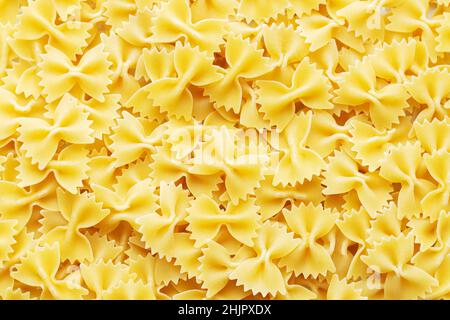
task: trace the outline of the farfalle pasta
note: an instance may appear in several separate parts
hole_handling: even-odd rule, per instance
[[[289,300],[450,299],[450,2],[446,0],[272,0],[13,0],[0,3],[0,300],[102,299],[107,300],[253,299]]]

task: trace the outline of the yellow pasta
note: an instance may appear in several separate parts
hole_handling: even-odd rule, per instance
[[[0,300],[65,299],[145,300],[208,299],[341,300],[362,299],[450,299],[450,0],[275,0],[0,0]]]

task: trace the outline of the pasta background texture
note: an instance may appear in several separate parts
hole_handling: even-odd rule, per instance
[[[450,299],[450,1],[444,0],[0,0],[0,299]]]

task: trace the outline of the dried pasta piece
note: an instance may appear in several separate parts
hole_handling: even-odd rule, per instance
[[[126,282],[134,279],[136,275],[129,272],[129,266],[122,263],[115,263],[111,261],[106,261],[99,260],[88,265],[82,264],[80,268],[82,278],[90,292],[95,298],[100,299],[107,293],[109,289],[119,284],[121,281]]]
[[[28,190],[8,181],[0,181],[0,215],[3,219],[8,220],[15,221],[15,228],[18,230],[22,230],[30,220],[34,207],[38,206],[50,210],[55,210],[57,207],[55,192],[56,184],[48,183],[44,183],[33,187]]]
[[[429,173],[438,184],[438,187],[426,194],[421,201],[421,205],[424,215],[431,218],[432,222],[436,219],[442,210],[446,212],[450,211],[449,196],[450,185],[449,180],[450,170],[449,172],[450,160],[450,152],[446,151],[440,151],[430,155],[425,155],[424,158],[425,165]]]
[[[109,214],[109,210],[102,209],[100,203],[95,202],[94,197],[85,193],[75,196],[58,189],[57,191],[58,211],[62,217],[62,223],[55,226],[42,237],[42,242],[51,244],[58,243],[60,247],[60,254],[62,260],[68,259],[70,262],[79,261],[81,262],[85,260],[92,261],[94,256],[88,238],[79,230],[91,227],[97,224]]]
[[[235,239],[244,244],[251,247],[253,244],[253,240],[256,236],[260,221],[258,213],[258,208],[254,203],[254,199],[239,202],[236,206],[230,203],[225,210],[221,210],[217,203],[211,198],[203,196],[196,199],[191,202],[191,206],[187,210],[189,213],[185,220],[189,223],[187,230],[191,231],[191,238],[195,240],[198,247],[202,246],[215,238],[221,227],[225,226],[229,232]]]
[[[372,269],[378,272],[387,274],[384,286],[384,295],[385,299],[413,299],[424,296],[432,287],[437,285],[437,281],[430,275],[421,269],[410,264],[414,251],[413,247],[414,241],[412,234],[406,235],[402,234],[396,237],[391,237],[379,243],[375,244],[373,249],[368,249],[368,254],[362,257],[362,260]]]
[[[191,6],[192,17],[194,21],[200,21],[209,18],[225,19],[234,14],[239,4],[238,0],[223,1],[219,0],[196,0]]]
[[[83,295],[88,294],[86,289],[76,285],[72,282],[65,279],[56,279],[56,273],[58,269],[60,261],[59,243],[56,243],[50,246],[38,246],[31,252],[25,256],[11,273],[13,278],[29,286],[40,288],[42,291],[41,298],[46,299],[81,299]],[[39,269],[39,273],[35,271]]]
[[[230,274],[234,268],[235,264],[226,248],[214,241],[210,241],[202,251],[203,253],[200,259],[200,264],[199,271],[200,269],[199,279],[203,281],[202,288],[207,289],[206,297],[212,297],[214,296],[226,287],[230,280],[229,278]]]
[[[404,145],[400,145],[390,149],[389,154],[383,162],[380,169],[380,175],[387,180],[394,183],[400,183],[401,185],[397,200],[400,217],[405,216],[409,218],[417,216],[421,213],[420,206],[420,200],[429,192],[434,188],[433,184],[429,181],[421,176],[420,172],[422,164],[421,149],[418,143],[413,144],[408,143]],[[408,157],[404,156],[407,153]]]
[[[126,111],[122,113],[122,118],[117,119],[117,123],[112,129],[113,133],[111,136],[112,143],[109,147],[112,153],[112,157],[116,159],[115,165],[120,166],[136,161],[143,153],[154,150],[155,146],[160,140],[161,137],[159,132],[146,132],[148,128],[144,127],[143,123],[140,122],[140,119]]]
[[[311,15],[301,17],[298,21],[299,25],[301,25],[302,35],[306,38],[306,42],[311,45],[309,50],[313,52],[326,46],[333,38],[359,52],[365,52],[364,47],[361,39],[359,39],[353,34],[348,32],[345,26],[335,19],[337,18],[325,16],[313,11]]]
[[[19,158],[19,165],[17,168],[19,172],[17,177],[19,181],[18,185],[22,187],[34,186],[43,182],[46,178],[51,177],[63,188],[73,194],[76,194],[79,188],[83,186],[83,181],[88,177],[87,173],[89,169],[88,162],[89,162],[88,151],[84,146],[76,145],[70,145],[61,151],[56,159],[51,160],[41,171],[37,165],[33,165],[30,159],[23,156]]]
[[[156,197],[154,194],[154,189],[151,185],[150,180],[146,179],[138,182],[130,188],[126,187],[125,188],[121,187],[120,183],[114,185],[112,190],[106,187],[100,185],[94,184],[91,185],[94,195],[97,201],[102,203],[103,207],[109,210],[108,216],[99,224],[99,228],[105,232],[113,230],[118,226],[120,222],[126,222],[135,228],[137,227],[136,220],[140,217],[148,213],[156,210]]]
[[[350,132],[352,136],[351,141],[353,144],[352,150],[356,152],[356,159],[361,160],[362,164],[368,167],[369,171],[373,172],[379,168],[386,157],[390,149],[396,145],[396,144],[405,140],[411,125],[410,123],[411,119],[409,118],[404,118],[397,127],[389,130],[378,130],[366,122],[357,120],[351,121],[351,127]]]
[[[440,120],[447,112],[444,103],[450,96],[450,88],[446,85],[450,80],[450,70],[426,69],[417,76],[412,78],[406,85],[407,89],[410,94],[418,103],[426,105],[426,107],[418,116],[418,120],[426,119],[431,120],[434,115]]]
[[[52,102],[60,98],[74,88],[78,88],[93,98],[101,102],[105,101],[105,94],[109,92],[108,86],[112,82],[110,78],[112,71],[109,69],[111,64],[108,60],[103,43],[91,49],[84,54],[77,64],[74,64],[65,53],[52,46],[46,46],[46,51],[42,56],[42,60],[38,65],[40,70],[37,75],[41,78],[40,85],[44,87],[43,93],[46,97],[46,102]]]
[[[298,244],[294,239],[291,233],[288,233],[284,227],[280,223],[266,221],[259,230],[256,240],[252,249],[252,256],[242,260],[229,276],[232,280],[236,279],[238,285],[243,285],[245,290],[250,290],[255,294],[259,293],[265,296],[268,294],[274,295],[278,293],[286,294],[286,290],[282,273],[276,262],[277,260],[286,256],[294,250]]]
[[[299,33],[297,29],[295,29],[291,26],[287,26],[283,24],[279,25],[274,24],[269,27],[265,27],[262,32],[265,47],[272,59],[276,61],[278,65],[282,67],[282,68],[294,63],[299,62],[308,54],[308,47],[303,37]]]
[[[257,78],[267,73],[273,69],[273,65],[269,59],[263,56],[263,51],[258,49],[255,43],[247,39],[244,39],[240,36],[233,34],[227,37],[227,41],[225,45],[225,57],[228,68],[224,70],[225,73],[222,79],[206,87],[205,92],[216,105],[220,107],[224,107],[227,111],[232,110],[236,113],[240,111],[242,104],[243,91],[241,81],[249,80]]]
[[[427,153],[431,154],[438,150],[450,151],[450,138],[448,134],[450,131],[450,120],[446,118],[442,120],[433,119],[431,122],[426,120],[422,122],[416,121],[414,124],[414,130],[415,134],[423,147]]]
[[[363,173],[359,172],[357,163],[344,152],[337,152],[335,156],[331,158],[327,168],[324,173],[324,184],[326,187],[323,192],[325,195],[340,194],[352,190],[356,191],[358,198],[362,205],[372,217],[383,208],[391,198],[390,192],[392,191],[392,187],[388,181],[382,178],[378,174],[372,173]]]
[[[293,251],[280,260],[280,267],[286,267],[288,271],[293,271],[296,276],[301,274],[305,277],[311,276],[315,278],[319,275],[326,275],[327,271],[335,272],[335,266],[329,253],[317,240],[323,237],[331,231],[335,224],[336,214],[329,209],[324,209],[321,205],[317,206],[300,204],[300,206],[292,206],[291,210],[283,209],[283,215],[289,228],[296,235],[300,237],[300,241]]]
[[[43,170],[49,163],[55,154],[61,140],[73,144],[89,144],[94,142],[93,131],[90,127],[92,122],[88,120],[88,116],[78,104],[78,100],[70,95],[66,94],[60,101],[53,114],[50,123],[40,118],[20,118],[19,123],[20,127],[17,129],[19,133],[18,141],[22,142],[21,148],[27,157],[31,158],[31,163],[36,164],[40,170]]]
[[[255,191],[256,204],[260,207],[260,211],[263,221],[271,218],[281,211],[288,202],[292,203],[296,203],[297,201],[308,202],[310,201],[316,205],[324,200],[322,193],[317,191],[322,189],[319,179],[313,179],[302,184],[301,185],[291,186],[274,185],[273,180],[266,176],[265,180],[261,183],[261,187]]]
[[[377,76],[388,81],[395,81],[399,83],[406,82],[410,73],[417,75],[422,71],[426,69],[428,64],[428,55],[425,47],[422,42],[417,41],[413,38],[406,39],[408,40],[403,39],[400,41],[394,41],[390,44],[386,44],[379,48],[375,49],[374,53],[369,56],[369,59]]]
[[[261,106],[261,110],[264,114],[264,119],[268,120],[271,125],[276,125],[280,130],[285,128],[294,115],[295,111],[295,102],[299,101],[308,107],[314,109],[329,109],[333,107],[330,101],[331,97],[329,91],[331,88],[331,84],[319,69],[305,57],[298,65],[293,75],[289,86],[279,82],[270,80],[260,80],[256,81],[258,98],[257,101]]]
[[[142,235],[142,239],[145,243],[146,248],[150,249],[152,253],[157,254],[162,258],[166,257],[171,258],[175,257],[178,249],[172,245],[176,239],[176,235],[178,232],[176,226],[186,224],[185,219],[188,213],[187,210],[190,198],[188,192],[180,187],[175,186],[173,183],[163,183],[160,185],[159,210],[155,210],[136,219],[138,230]]]
[[[380,129],[391,128],[392,124],[399,122],[399,117],[406,115],[404,110],[408,107],[407,100],[409,96],[406,89],[403,84],[388,84],[380,89],[377,86],[377,80],[374,68],[371,65],[369,60],[365,60],[350,67],[349,71],[345,73],[339,82],[339,88],[336,92],[336,97],[333,102],[342,104],[346,104],[354,107],[363,105],[367,105],[369,115],[376,128]]]
[[[281,135],[281,142],[280,149],[284,152],[277,166],[273,181],[274,185],[281,184],[282,186],[291,185],[298,183],[303,184],[305,179],[310,181],[313,176],[318,176],[323,169],[325,168],[326,164],[313,148],[306,147],[306,143],[312,124],[313,113],[310,111],[306,113],[303,112],[294,116]]]
[[[162,112],[166,112],[170,117],[183,118],[186,120],[190,120],[192,116],[193,102],[192,92],[188,89],[190,84],[199,87],[205,87],[222,79],[223,77],[219,71],[219,67],[213,65],[213,60],[207,54],[189,46],[181,46],[177,44],[174,50],[173,57],[174,68],[176,72],[176,77],[161,78],[153,82],[146,87],[148,97],[152,100],[154,105],[158,106]]]
[[[170,0],[162,5],[161,9],[154,19],[152,30],[153,34],[150,38],[151,42],[168,43],[175,42],[179,39],[185,39],[185,41],[190,43],[194,46],[199,46],[200,49],[211,53],[217,51],[219,47],[223,42],[224,26],[224,20],[209,18],[194,22],[192,20],[191,9],[187,0]]]
[[[15,39],[34,41],[38,40],[45,36],[49,37],[49,45],[63,52],[70,60],[74,60],[77,54],[81,53],[83,48],[87,46],[87,40],[89,36],[89,31],[92,26],[89,22],[75,21],[67,22],[60,24],[56,24],[57,16],[57,6],[55,7],[53,1],[39,0],[29,2],[28,6],[23,7],[21,14],[18,18],[18,28],[14,35]]]

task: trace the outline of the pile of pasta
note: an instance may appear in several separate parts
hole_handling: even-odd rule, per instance
[[[450,295],[450,2],[446,0],[100,0],[0,0],[0,298],[5,299],[447,299]],[[265,138],[236,149],[243,138],[236,133],[250,130]]]

